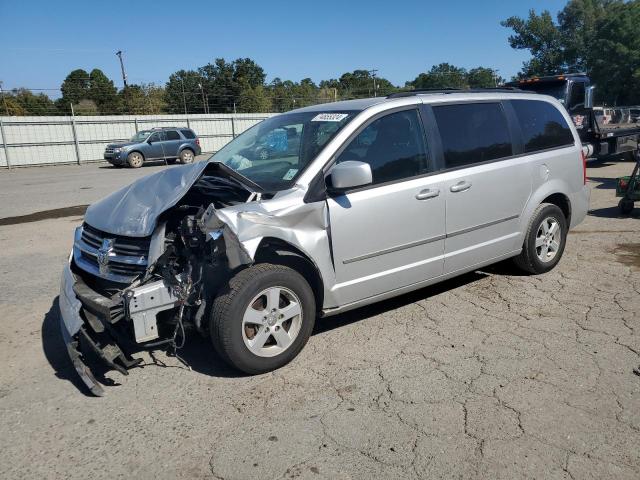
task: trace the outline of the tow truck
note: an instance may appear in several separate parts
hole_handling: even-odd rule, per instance
[[[591,84],[589,76],[583,73],[558,75],[528,78],[508,83],[508,86],[552,96],[559,100],[565,107],[573,121],[579,133],[587,158],[600,158],[612,155],[622,155],[632,160],[640,143],[640,124],[632,115],[617,115],[605,122],[605,110],[593,105],[594,93],[596,86]],[[628,111],[638,107],[606,107],[615,111]]]

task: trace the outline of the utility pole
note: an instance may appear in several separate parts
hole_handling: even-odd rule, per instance
[[[187,109],[185,93],[184,86],[184,82],[182,78],[179,80],[181,81],[182,89],[183,102],[184,108],[184,112],[186,116],[187,114]]]
[[[367,72],[372,76],[373,81],[373,85],[374,97],[378,97],[377,96],[376,75],[378,70],[376,69],[372,69]]]
[[[122,51],[120,50],[116,52],[116,56],[120,57],[119,58],[121,69],[124,87],[126,89],[128,85],[127,84],[127,78],[124,65],[123,62],[122,55]]]
[[[206,109],[205,96],[203,88],[202,83],[198,83],[198,85],[201,91],[203,106],[203,111],[206,115]]]

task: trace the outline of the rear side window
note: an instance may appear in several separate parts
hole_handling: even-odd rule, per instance
[[[510,156],[513,152],[507,121],[502,106],[498,103],[470,103],[466,104],[435,106],[433,108],[441,138],[444,154],[445,168],[456,168]]]
[[[525,153],[566,146],[574,144],[574,137],[568,125],[560,111],[550,103],[532,100],[511,100],[512,104],[519,122],[522,132],[524,141]]]
[[[166,136],[166,140],[179,140],[180,138],[180,137],[177,131],[173,131],[169,130],[165,132]]]
[[[190,130],[186,129],[185,130],[181,130],[181,132],[185,138],[190,139],[194,139],[196,136],[194,132]]]
[[[416,110],[407,110],[387,115],[375,120],[353,139],[346,149],[339,156],[336,163],[353,160],[369,163],[371,167],[374,185],[408,178],[425,173],[427,166],[427,156],[422,127]]]

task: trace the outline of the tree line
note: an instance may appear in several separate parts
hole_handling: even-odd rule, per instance
[[[398,91],[425,88],[482,88],[499,86],[506,81],[490,68],[480,66],[469,70],[447,63],[435,65],[399,86],[371,71],[360,69],[316,83],[308,77],[298,82],[275,77],[270,83],[263,68],[250,58],[241,58],[231,61],[219,58],[194,70],[180,70],[171,74],[165,85],[133,84],[120,89],[99,68],[88,71],[77,69],[68,74],[60,88],[61,96],[54,100],[44,93],[36,94],[26,89],[16,89],[4,94],[0,112],[11,115],[69,115],[97,115],[185,113],[281,112],[313,104],[338,100],[387,95]],[[598,100],[611,104],[640,104],[640,0],[570,0],[555,18],[546,10],[538,13],[531,9],[527,18],[510,17],[500,23],[513,31],[508,41],[512,48],[528,50],[531,55],[515,78],[575,72],[587,72],[598,86]]]

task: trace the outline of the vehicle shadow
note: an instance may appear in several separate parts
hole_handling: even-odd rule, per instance
[[[317,320],[312,335],[316,335],[354,323],[359,322],[420,301],[437,295],[466,285],[477,281],[489,275],[480,271],[474,271],[421,289],[343,313],[333,316]]]
[[[49,311],[45,314],[42,325],[41,336],[43,350],[45,357],[53,369],[57,378],[68,381],[72,384],[82,393],[87,396],[92,396],[87,388],[81,380],[72,364],[67,352],[60,328],[60,313],[58,303],[58,296],[53,301]]]
[[[588,213],[588,216],[603,218],[615,218],[619,219],[632,218],[640,218],[640,210],[636,207],[630,214],[626,215],[621,214],[619,209],[617,205],[615,206],[602,208],[590,210]]]
[[[460,276],[419,290],[317,321],[312,335],[316,335],[379,315],[477,281],[488,276],[489,272],[509,275],[518,274],[505,261],[480,271],[471,272]],[[59,378],[71,382],[83,395],[92,396],[77,374],[68,356],[59,326],[60,316],[58,305],[58,297],[56,297],[44,318],[42,326],[42,340],[45,356]],[[227,378],[241,378],[247,375],[227,365],[215,351],[208,337],[204,337],[193,331],[189,331],[184,348],[178,350],[179,358],[193,371],[209,376]],[[153,363],[144,363],[141,368],[185,368],[174,360],[169,365],[155,355],[163,349],[147,350]],[[106,386],[118,384],[104,376],[105,370],[89,358],[88,363],[97,379]],[[131,352],[134,356],[143,350]],[[130,374],[135,375],[135,367]]]
[[[601,183],[594,188],[598,189],[614,189],[616,188],[617,180],[616,178],[598,177],[589,177],[587,178],[591,181]]]

